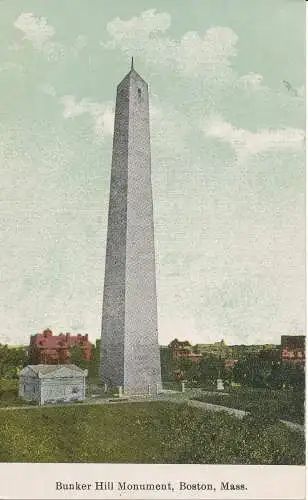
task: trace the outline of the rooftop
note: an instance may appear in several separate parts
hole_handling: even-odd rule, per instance
[[[132,77],[140,80],[146,85],[147,85],[147,83],[140,75],[135,69],[134,64],[134,60],[132,56],[131,62],[131,66],[130,70],[125,76],[118,86],[119,87],[128,79]]]
[[[89,345],[89,340],[87,334],[83,335],[79,334],[75,335],[71,335],[68,331],[66,334],[62,333],[58,335],[53,335],[53,332],[48,329],[42,332],[32,336],[31,343],[37,346],[47,348],[52,348],[56,349],[58,347],[70,347],[77,343],[81,344],[85,346]]]
[[[29,365],[25,368],[29,368],[32,369],[35,373],[39,374],[44,375],[58,371],[64,368],[79,373],[85,373],[83,372],[85,371],[73,364],[68,364],[62,365],[64,364],[53,365],[39,364],[37,365]]]

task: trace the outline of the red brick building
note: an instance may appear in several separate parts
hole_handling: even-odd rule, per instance
[[[50,329],[46,329],[41,333],[31,336],[29,350],[29,355],[30,363],[35,364],[47,364],[70,363],[70,349],[72,346],[79,345],[81,349],[82,356],[84,360],[90,360],[92,344],[88,341],[88,335],[80,335],[82,334],[72,335],[69,333],[62,333],[55,337]]]
[[[169,348],[171,349],[172,353],[172,358],[173,360],[177,360],[182,358],[191,360],[192,361],[197,363],[200,362],[201,358],[202,358],[202,354],[187,341],[182,342],[176,339],[169,344]]]
[[[290,361],[304,365],[305,363],[305,335],[295,336],[289,336],[285,335],[281,337],[281,357],[282,361]]]
[[[237,359],[225,359],[224,361],[224,365],[227,370],[232,370],[238,361]]]

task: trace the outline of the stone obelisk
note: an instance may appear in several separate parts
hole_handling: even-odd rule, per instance
[[[107,238],[100,361],[100,382],[110,387],[121,387],[124,394],[154,394],[161,385],[160,354],[158,340],[153,208],[151,178],[151,163],[148,85],[135,70],[132,61],[131,70],[117,87],[114,130]]]

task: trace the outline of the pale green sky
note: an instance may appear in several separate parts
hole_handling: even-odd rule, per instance
[[[29,335],[48,327],[56,331],[76,331],[89,334],[92,340],[100,335],[114,104],[116,86],[129,69],[131,55],[135,57],[136,70],[150,83],[152,151],[152,172],[157,258],[157,279],[160,343],[166,343],[175,337],[198,342],[207,342],[224,338],[231,343],[279,342],[281,334],[303,332],[305,327],[305,254],[304,94],[305,4],[296,0],[191,0],[186,2],[138,0],[123,1],[86,0],[15,0],[0,3],[0,143],[1,189],[0,193],[1,261],[0,342],[27,342]]]

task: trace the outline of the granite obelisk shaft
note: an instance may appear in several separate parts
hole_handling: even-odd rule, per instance
[[[161,372],[158,339],[153,210],[151,179],[151,162],[148,85],[133,68],[117,87],[109,208],[104,289],[100,368],[100,382],[112,387],[122,386],[125,394],[143,394],[154,393],[161,384]]]

